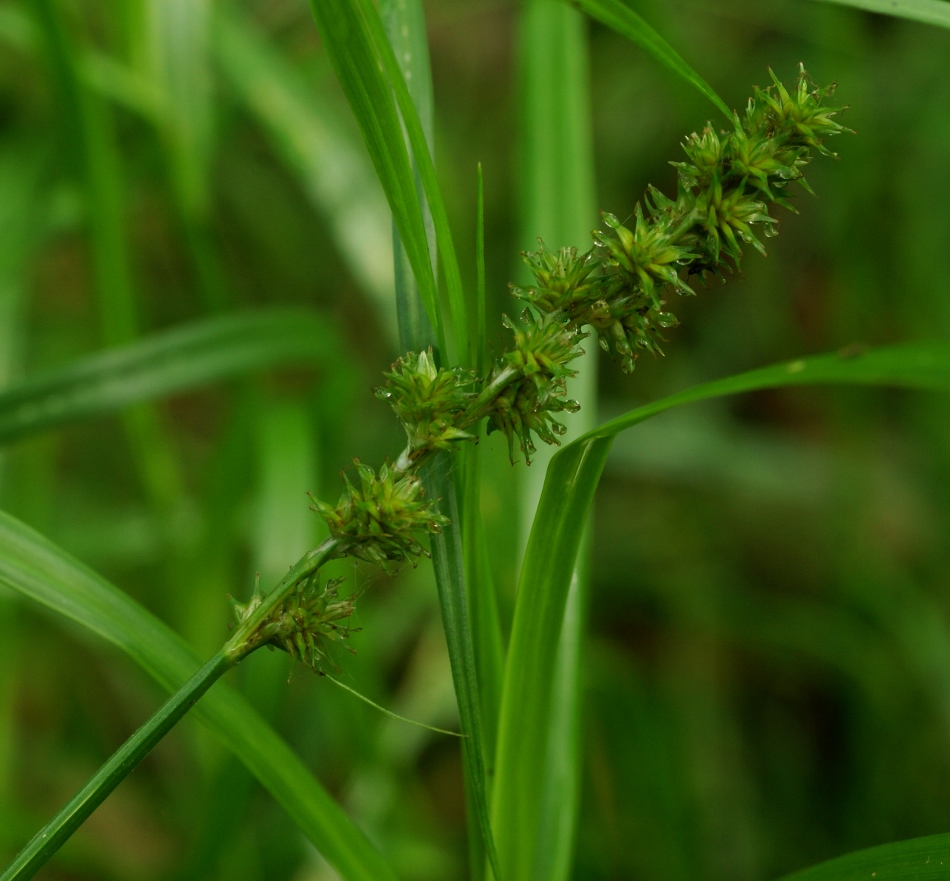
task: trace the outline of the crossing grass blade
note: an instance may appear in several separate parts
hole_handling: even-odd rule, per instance
[[[544,780],[550,755],[549,731],[544,725],[525,724],[526,720],[550,718],[557,696],[553,671],[558,663],[559,640],[568,614],[572,573],[582,544],[586,518],[613,439],[620,432],[675,406],[759,389],[818,384],[886,385],[950,390],[950,344],[912,344],[866,351],[854,358],[832,353],[768,367],[697,386],[634,410],[591,431],[557,453],[550,464],[522,570],[507,663],[496,760],[495,823],[519,823],[515,805],[526,811],[541,803],[540,781]]]
[[[728,119],[732,120],[732,112],[711,86],[682,58],[664,38],[623,0],[567,0],[573,6],[611,28],[638,45],[658,62],[696,88],[712,102]]]
[[[413,172],[390,82],[382,70],[378,48],[363,10],[353,0],[311,0],[311,10],[328,55],[362,132],[371,159],[388,200],[395,224],[414,274],[427,315],[433,326],[439,350],[444,351],[444,333],[437,301],[437,289],[426,234],[422,210],[417,197]]]
[[[186,682],[202,663],[199,657],[166,625],[109,583],[24,524],[0,512],[0,583],[68,618],[122,650],[166,690],[173,691]],[[396,878],[388,863],[314,778],[288,745],[266,724],[243,696],[219,682],[193,711],[266,787],[320,852],[346,881],[373,881]]]
[[[950,28],[950,4],[945,0],[819,0],[819,2],[830,3],[881,14],[888,15],[942,27]]]
[[[34,377],[0,392],[0,444],[79,420],[117,412],[131,405],[199,387],[219,380],[276,366],[309,363],[334,364],[338,356],[337,335],[316,312],[297,309],[275,308],[267,310],[205,319],[122,346],[82,358],[61,369]]]
[[[945,878],[950,870],[950,834],[941,834],[892,843],[852,853],[785,876],[780,881],[865,881],[870,878],[876,881],[933,881]]]

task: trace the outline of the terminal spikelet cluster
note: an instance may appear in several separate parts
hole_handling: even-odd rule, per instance
[[[744,244],[766,253],[755,229],[760,226],[767,237],[775,234],[776,221],[769,213],[770,203],[792,208],[784,192],[788,184],[796,179],[808,188],[801,172],[814,150],[833,157],[823,140],[848,130],[832,119],[839,109],[823,104],[835,89],[814,87],[802,69],[796,89],[790,91],[772,74],[773,86],[756,90],[743,116],[734,114],[732,131],[718,132],[710,126],[689,136],[683,145],[687,160],[673,163],[679,173],[676,199],[671,199],[652,186],[634,211],[631,223],[604,212],[605,231],[593,231],[594,248],[583,255],[570,248],[553,253],[544,248],[525,257],[536,283],[528,288],[514,287],[512,292],[543,314],[561,314],[570,327],[590,326],[597,331],[602,346],[630,373],[640,350],[662,354],[663,330],[676,326],[677,318],[665,308],[668,293],[691,294],[690,276],[719,276],[739,268]]]

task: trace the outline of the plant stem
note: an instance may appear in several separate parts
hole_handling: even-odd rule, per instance
[[[336,539],[329,539],[317,548],[309,552],[296,563],[281,582],[260,603],[235,631],[230,640],[140,728],[113,755],[69,802],[56,814],[24,848],[0,877],[0,881],[23,881],[32,877],[55,853],[118,785],[148,754],[220,677],[260,645],[256,632],[259,624],[280,604],[302,579],[316,571],[329,559],[342,551],[346,544]]]
[[[161,740],[219,678],[238,661],[221,649],[141,727],[128,739],[83,787],[40,831],[23,849],[0,877],[0,881],[23,881],[32,877],[55,853],[118,785]]]

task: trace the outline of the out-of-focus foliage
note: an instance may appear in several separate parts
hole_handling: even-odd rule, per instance
[[[118,584],[206,653],[221,645],[229,616],[227,593],[246,601],[258,572],[270,584],[320,535],[304,491],[336,499],[341,465],[396,455],[403,440],[385,405],[368,391],[396,356],[388,212],[304,2],[4,0],[0,4],[0,381],[6,386],[102,349],[210,316],[271,305],[312,308],[338,354],[335,366],[279,367],[5,445],[0,462],[0,504]],[[595,505],[584,709],[585,769],[575,878],[754,881],[854,849],[950,829],[950,400],[933,393],[811,389],[765,392],[670,413],[618,439]],[[950,31],[806,0],[640,0],[632,4],[733,107],[774,70],[790,82],[802,61],[819,84],[835,80],[854,136],[834,142],[843,160],[814,162],[808,178],[821,199],[798,195],[765,259],[749,252],[742,277],[676,302],[683,327],[670,331],[664,359],[641,358],[633,377],[602,369],[602,417],[695,383],[802,354],[950,335]],[[328,879],[328,870],[248,773],[189,720],[119,789],[44,872],[51,878]],[[288,659],[260,652],[232,677],[410,880],[464,877],[464,823],[458,743],[386,718],[300,667],[288,682]],[[159,702],[158,690],[114,652],[5,592],[0,595],[0,863],[4,862]],[[488,337],[500,352],[500,313],[513,310],[506,281],[526,282],[517,252],[537,244],[520,230],[519,121],[516,5],[445,0],[427,7],[435,87],[436,162],[468,285],[474,280],[475,163],[485,168]],[[615,33],[591,25],[591,89],[598,205],[626,221],[649,182],[672,195],[683,136],[701,129],[712,107]],[[387,580],[352,564],[333,572],[366,589],[354,616],[356,656],[337,655],[343,681],[405,716],[451,728],[454,702],[435,592],[427,565]],[[523,521],[503,438],[486,443],[482,500],[504,621],[510,616]]]

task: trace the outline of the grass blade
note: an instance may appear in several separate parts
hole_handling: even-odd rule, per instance
[[[650,25],[623,0],[568,0],[575,7],[611,28],[638,45],[661,64],[700,91],[731,121],[733,113],[712,88]]]
[[[434,141],[433,118],[433,95],[424,12],[421,4],[413,2],[391,2],[384,0],[380,5],[380,15],[385,25],[386,36],[399,62],[399,75],[411,85],[410,94],[426,143],[430,148]],[[396,301],[401,351],[419,351],[435,343],[435,336],[424,310],[424,305],[414,286],[406,253],[400,241],[398,230],[394,226],[393,233],[394,268],[397,294]],[[426,198],[417,157],[410,146],[410,156],[417,198],[422,211],[430,253],[433,257],[433,271],[437,272],[437,248],[432,217]]]
[[[412,168],[390,84],[380,67],[380,58],[364,12],[351,0],[311,0],[311,10],[328,54],[363,134],[368,151],[390,205],[394,220],[418,285],[426,313],[432,323],[440,350],[444,351],[442,323],[438,309],[436,286],[422,212],[416,193]]]
[[[587,21],[578,12],[550,0],[532,0],[525,5],[521,25],[520,72],[521,110],[521,241],[528,246],[538,236],[551,247],[574,246],[586,250],[596,215],[587,49]],[[575,612],[560,630],[557,665],[533,671],[541,691],[549,688],[553,698],[545,715],[524,714],[522,725],[533,729],[550,750],[540,775],[513,788],[497,767],[493,815],[505,877],[562,881],[570,875],[580,792],[580,660],[587,592],[586,564],[582,558],[575,564],[570,603]],[[593,338],[584,343],[587,354],[575,364],[580,374],[571,381],[569,395],[581,403],[581,413],[567,422],[571,440],[596,423],[597,343]],[[544,447],[530,469],[522,470],[523,537],[528,537],[541,495],[545,472],[555,449]]]
[[[71,619],[122,650],[164,688],[172,692],[186,682],[202,662],[174,632],[130,598],[24,524],[0,512],[0,583]],[[240,694],[219,682],[193,711],[266,787],[318,849],[346,881],[374,881],[396,878],[388,863],[307,770],[287,744],[267,724]]]
[[[61,369],[26,380],[0,394],[0,443],[78,420],[111,413],[138,402],[159,398],[229,377],[284,364],[332,362],[338,353],[334,332],[315,312],[277,308],[269,310],[207,319],[143,339],[135,343],[87,356]]]
[[[73,161],[84,189],[89,236],[102,341],[107,345],[119,345],[138,337],[140,325],[129,242],[125,224],[125,187],[121,156],[110,107],[83,79],[80,62],[81,53],[58,0],[42,0],[36,7],[57,88],[64,122],[64,146]],[[167,520],[183,492],[183,480],[176,454],[158,412],[144,406],[123,414],[123,421],[142,483],[156,512]]]
[[[233,299],[222,261],[214,240],[212,182],[215,118],[212,95],[210,48],[211,0],[145,0],[128,18],[133,64],[156,95],[154,122],[163,146],[183,243],[188,249],[206,309],[210,311],[223,311]]]
[[[831,3],[881,14],[889,15],[938,26],[950,28],[950,4],[945,0],[819,0],[819,2]]]
[[[469,816],[476,822],[496,879],[504,878],[500,871],[488,807],[485,741],[482,723],[473,637],[468,610],[467,590],[455,490],[449,471],[449,458],[443,453],[426,471],[426,493],[441,499],[440,509],[452,520],[453,525],[431,539],[432,557],[462,731],[467,736],[462,742]]]
[[[781,881],[864,881],[869,878],[878,881],[925,881],[945,878],[950,864],[950,834],[941,834],[892,843],[855,852],[782,877]]]
[[[335,118],[334,109],[286,59],[275,50],[235,6],[218,4],[212,18],[212,49],[218,69],[268,136],[277,154],[296,176],[309,199],[326,220],[331,235],[357,281],[378,306],[381,319],[395,340],[395,322],[392,315],[392,278],[391,239],[386,202],[368,158],[359,145],[359,136]]]
[[[233,661],[221,650],[215,655],[110,757],[79,791],[26,845],[0,877],[0,881],[25,881],[33,876],[62,846],[96,809],[141,762],[161,740],[224,673],[233,666]]]
[[[496,593],[481,508],[481,446],[474,444],[464,446],[460,452],[464,459],[463,516],[462,520],[466,586],[479,690],[486,756],[494,757],[498,710],[500,705],[504,663],[504,647]],[[476,262],[477,289],[476,294],[476,328],[471,340],[474,347],[470,355],[471,361],[482,375],[488,370],[488,351],[486,339],[486,301],[484,245],[484,195],[482,169],[479,164],[477,174]]]
[[[572,574],[583,540],[585,519],[615,435],[658,413],[683,404],[764,388],[827,383],[901,386],[950,390],[950,344],[919,344],[871,350],[852,358],[834,353],[768,367],[694,387],[628,413],[589,432],[557,453],[549,466],[537,516],[531,533],[521,577],[506,671],[496,767],[496,821],[519,821],[511,806],[524,804],[521,792],[536,793],[537,781],[544,778],[550,754],[549,734],[542,726],[524,725],[527,718],[549,719],[557,697],[551,676],[539,677],[538,671],[550,672],[558,663],[559,637],[568,612]],[[524,810],[530,810],[536,803],[528,802]]]
[[[371,0],[354,0],[360,5],[376,45],[379,57],[393,89],[412,152],[432,215],[439,253],[445,277],[448,300],[458,352],[458,361],[464,364],[470,352],[469,336],[470,322],[461,281],[461,275],[445,206],[437,180],[431,151],[422,122],[416,109],[414,98],[408,87],[392,46],[386,37],[382,22]]]
[[[488,808],[486,753],[472,628],[470,617],[457,495],[457,482],[452,479],[447,454],[442,454],[426,469],[424,477],[427,495],[437,499],[452,525],[431,538],[432,558],[457,704],[463,734],[462,749],[467,817],[470,832],[469,849],[471,877],[480,878],[485,852],[498,878],[498,865]],[[374,7],[364,9],[382,54],[388,59],[388,72],[402,98],[400,109],[407,123],[413,157],[434,211],[441,211],[441,223],[436,221],[438,247],[451,241],[423,127],[414,105],[416,90],[424,107],[428,101],[429,72],[412,78],[413,88],[410,92]],[[399,251],[397,246],[397,308],[401,316],[400,331],[402,349],[437,344],[430,327],[423,322],[423,311],[419,308],[420,290],[409,276],[398,271]],[[402,3],[383,6],[391,29],[402,32],[412,59],[427,61],[428,54],[420,48],[425,38],[425,20],[420,3]],[[463,356],[469,356],[467,335],[458,340]],[[473,502],[464,495],[462,505],[470,508]],[[456,332],[467,331],[467,323]]]

